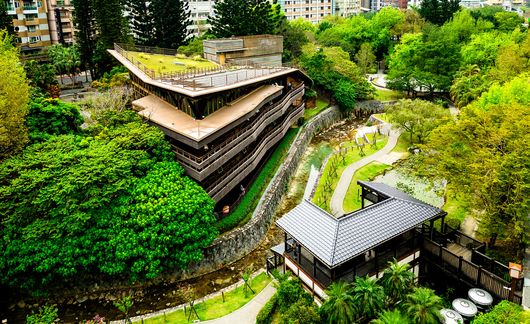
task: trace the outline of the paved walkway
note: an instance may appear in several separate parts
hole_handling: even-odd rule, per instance
[[[343,207],[343,203],[352,178],[357,170],[372,162],[377,161],[390,162],[388,164],[395,162],[395,156],[391,152],[396,145],[399,137],[399,132],[391,129],[388,141],[385,147],[371,155],[364,158],[346,167],[342,174],[331,199],[330,207],[333,215],[337,216],[341,216],[345,214]]]
[[[276,289],[273,284],[275,282],[273,281],[250,301],[242,307],[235,311],[227,315],[217,319],[202,322],[200,323],[219,324],[253,324],[256,322],[256,318],[258,314],[261,309],[275,293]]]

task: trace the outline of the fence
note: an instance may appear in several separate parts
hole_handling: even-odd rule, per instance
[[[441,245],[424,237],[422,246],[423,256],[434,264],[446,271],[453,274],[467,282],[471,285],[481,287],[489,292],[495,297],[499,299],[509,299],[510,292],[508,288],[511,286],[511,283],[482,267],[482,266],[466,260],[462,257],[453,253]],[[522,302],[521,289],[522,279],[516,284],[520,289],[515,292],[513,302],[519,304]]]

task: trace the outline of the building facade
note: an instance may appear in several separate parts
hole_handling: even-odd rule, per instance
[[[24,0],[6,0],[7,12],[13,19],[13,24],[16,35],[16,41],[22,52],[29,52],[38,51],[52,44],[48,20],[48,13],[47,0]]]
[[[129,70],[134,90],[133,108],[150,123],[160,128],[166,135],[172,146],[178,160],[191,178],[195,179],[208,193],[217,202],[241,195],[253,173],[261,166],[268,155],[289,129],[304,113],[303,95],[305,86],[310,80],[299,70],[285,67],[233,66],[226,68],[222,65],[203,71],[185,71],[180,73],[159,75],[136,64],[126,49],[116,46],[115,50],[108,51]]]
[[[340,16],[345,17],[351,16],[361,12],[361,0],[335,0],[335,14]]]
[[[48,8],[48,17],[50,33],[52,44],[74,44],[74,32],[73,13],[74,9],[72,0],[47,0]]]
[[[318,23],[326,16],[331,15],[335,13],[335,0],[279,0],[278,2],[284,11],[285,15],[288,20],[294,20],[300,18],[307,20],[313,23]]]
[[[245,65],[270,66],[282,66],[283,37],[274,35],[260,35],[256,36],[247,36],[222,39],[207,40],[203,41],[204,49],[204,57],[209,60],[221,65],[227,64],[240,66]]]
[[[213,15],[213,6],[216,1],[210,0],[188,0],[190,15],[191,24],[187,28],[193,36],[198,36],[202,34],[211,27],[207,22],[207,17]]]

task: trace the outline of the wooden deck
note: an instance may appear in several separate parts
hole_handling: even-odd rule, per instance
[[[447,245],[447,249],[454,254],[459,255],[457,256],[462,256],[465,260],[470,261],[471,261],[472,253],[472,251],[463,246],[456,243],[451,243]]]

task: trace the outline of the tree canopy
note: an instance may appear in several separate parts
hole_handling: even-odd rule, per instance
[[[19,61],[18,50],[12,45],[11,38],[5,30],[0,30],[0,161],[5,158],[17,152],[23,148],[27,141],[27,131],[24,122],[27,111],[27,105],[29,97],[29,88],[23,66]]]
[[[73,107],[54,100],[42,100],[34,103],[28,122],[30,129],[49,135],[42,141],[28,146],[23,152],[4,161],[0,166],[0,251],[0,283],[37,292],[45,292],[52,288],[57,289],[82,278],[88,282],[100,280],[124,280],[135,281],[155,278],[165,271],[186,268],[190,262],[201,260],[202,249],[211,243],[215,237],[213,202],[202,188],[184,175],[184,171],[173,159],[173,154],[161,131],[140,121],[133,112],[107,112],[102,118],[109,122],[96,125],[84,132],[78,131],[79,113]]]

